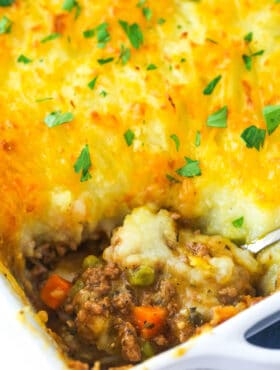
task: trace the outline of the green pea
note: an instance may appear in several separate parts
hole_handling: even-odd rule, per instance
[[[86,269],[90,267],[94,267],[99,264],[100,264],[100,262],[99,258],[94,255],[89,255],[83,260],[83,264],[82,265],[84,269]]]
[[[149,266],[144,265],[140,265],[136,270],[129,271],[128,274],[128,279],[131,285],[138,286],[148,286],[154,283],[155,277],[155,272],[153,268]]]
[[[144,358],[145,359],[147,359],[154,356],[155,355],[155,351],[152,345],[149,341],[145,341],[145,343],[144,341],[141,347],[141,351],[142,355]]]
[[[72,297],[78,293],[84,286],[84,284],[82,280],[78,279],[74,284],[71,289],[69,294],[70,296],[71,297]]]

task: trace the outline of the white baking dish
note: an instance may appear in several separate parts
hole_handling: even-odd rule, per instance
[[[135,367],[135,370],[211,370],[280,370],[280,350],[273,350],[257,347],[246,342],[244,338],[245,332],[260,321],[278,312],[280,318],[280,292],[278,292],[210,331]],[[54,341],[46,333],[36,321],[30,307],[22,302],[13,290],[7,279],[1,274],[0,279],[0,294],[1,298],[0,311],[0,337],[1,359],[1,369],[10,370],[62,370],[67,368]]]

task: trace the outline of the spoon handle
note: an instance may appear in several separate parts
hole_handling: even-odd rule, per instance
[[[255,254],[259,252],[263,249],[279,241],[280,241],[280,228],[269,233],[262,238],[258,240],[248,244],[243,245],[242,248],[245,249],[246,249]]]

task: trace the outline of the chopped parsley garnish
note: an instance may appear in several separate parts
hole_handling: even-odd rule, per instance
[[[263,55],[265,50],[260,50],[256,52],[251,54],[252,57],[259,56]]]
[[[136,23],[129,25],[128,22],[121,20],[119,20],[119,24],[122,28],[126,34],[132,45],[135,49],[139,49],[141,45],[142,45],[144,40],[142,32],[138,24]]]
[[[0,21],[0,34],[7,34],[11,32],[12,26],[12,22],[8,17],[4,16],[3,16]]]
[[[124,65],[127,63],[131,56],[131,52],[130,49],[125,47],[126,46],[122,44],[121,47],[119,58],[119,59],[122,63]]]
[[[206,42],[207,41],[216,45],[218,45],[218,42],[213,39],[209,38],[206,38]]]
[[[178,136],[176,134],[172,134],[171,136],[170,134],[170,138],[174,141],[176,148],[177,152],[179,151],[180,143]]]
[[[108,23],[105,22],[96,27],[97,34],[98,48],[103,48],[107,45],[105,44],[111,40],[110,35],[108,31]]]
[[[22,54],[18,57],[17,62],[25,64],[28,64],[32,62],[33,61]]]
[[[181,58],[180,61],[181,63],[185,63],[186,62],[186,58]]]
[[[227,127],[227,118],[228,110],[227,106],[222,107],[222,108],[208,116],[207,123],[207,125],[208,127],[225,128]]]
[[[246,41],[248,43],[252,42],[253,38],[253,34],[254,33],[251,32],[247,33],[244,37],[244,41]]]
[[[280,105],[276,105],[274,106],[267,106],[263,108],[263,115],[266,123],[268,134],[271,135],[276,129],[279,126],[280,122]]]
[[[126,142],[128,146],[131,146],[135,137],[135,136],[134,132],[130,129],[129,129],[124,133],[124,137]]]
[[[167,21],[163,18],[159,18],[157,22],[160,26],[161,25],[165,23]]]
[[[201,135],[200,131],[198,131],[196,132],[195,145],[197,147],[199,147],[201,143]]]
[[[149,70],[153,70],[157,69],[157,66],[153,64],[149,64],[147,67],[148,72]]]
[[[71,122],[74,118],[73,114],[69,112],[63,113],[60,112],[62,111],[56,111],[51,113],[45,118],[44,123],[50,128],[66,123]]]
[[[109,94],[104,90],[103,89],[100,93],[100,96],[105,97]]]
[[[244,63],[247,70],[250,71],[252,68],[252,63],[253,57],[259,56],[263,55],[264,51],[265,50],[260,50],[256,52],[249,55],[243,54],[242,57]]]
[[[80,5],[77,0],[65,0],[63,4],[63,5],[62,9],[67,11],[70,12],[75,8],[76,8],[75,20],[80,15],[81,9]]]
[[[142,10],[142,12],[145,18],[149,21],[150,21],[152,17],[152,13],[153,14],[151,9],[147,7],[144,7]]]
[[[210,95],[213,91],[220,80],[221,80],[222,77],[223,76],[219,75],[213,79],[205,88],[203,91],[203,94],[206,95]]]
[[[241,228],[243,225],[244,221],[244,217],[243,216],[239,218],[238,218],[233,221],[232,220],[232,225],[236,228]]]
[[[36,99],[36,102],[39,103],[51,100],[53,100],[53,97],[48,97],[44,98]]]
[[[260,129],[253,125],[245,129],[241,135],[241,137],[244,141],[245,142],[247,147],[250,148],[255,148],[259,151],[262,146],[263,146],[265,138],[266,132],[264,129]]]
[[[75,8],[77,5],[77,1],[75,0],[65,0],[63,4],[63,10],[65,10],[69,12],[71,12],[73,8]]]
[[[142,8],[140,7],[144,7],[143,6],[146,2],[146,0],[139,0],[137,4],[137,7]]]
[[[100,65],[102,65],[112,62],[114,59],[114,57],[108,57],[110,58],[99,59],[97,60]]]
[[[95,77],[95,78],[91,80],[88,84],[88,86],[92,91],[94,89],[98,76]]]
[[[95,30],[93,29],[87,29],[89,30],[85,30],[83,33],[84,38],[90,38],[94,37],[95,33]]]
[[[242,58],[244,63],[247,70],[250,71],[252,68],[252,57],[248,55],[244,54],[243,56],[242,54]]]
[[[166,176],[167,180],[168,180],[172,183],[180,183],[180,181],[172,176],[168,174],[166,174]]]
[[[181,176],[186,177],[191,177],[200,176],[201,174],[201,170],[199,166],[199,161],[190,159],[191,158],[185,157],[186,163],[183,167],[175,171]]]
[[[76,173],[82,172],[81,173],[81,175],[80,182],[84,182],[92,178],[91,174],[89,173],[89,169],[90,169],[92,165],[90,156],[89,147],[87,143],[82,150],[77,160],[74,165],[74,169]]]
[[[2,7],[6,7],[11,5],[16,1],[14,0],[0,0],[0,6]]]
[[[61,37],[61,34],[59,33],[53,33],[49,35],[41,40],[41,43],[45,43],[50,41]]]

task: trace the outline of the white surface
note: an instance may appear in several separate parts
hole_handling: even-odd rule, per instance
[[[249,344],[244,340],[244,332],[260,320],[280,310],[280,292],[278,292],[217,327],[211,331],[180,346],[166,352],[134,368],[134,370],[234,370],[280,370],[280,351],[260,348]],[[56,352],[54,343],[47,336],[33,318],[29,308],[24,306],[21,301],[17,298],[4,277],[0,275],[0,294],[1,298],[0,311],[0,336],[1,370],[62,370],[67,368]],[[24,310],[24,315],[20,315],[20,310]],[[179,357],[179,351],[184,354]]]
[[[25,306],[17,297],[11,289],[6,279],[1,274],[0,279],[0,343],[0,370],[61,370],[66,368],[65,364],[61,360],[56,352],[55,347],[53,342],[44,332],[32,317],[30,308]],[[23,310],[23,314],[19,313]]]

